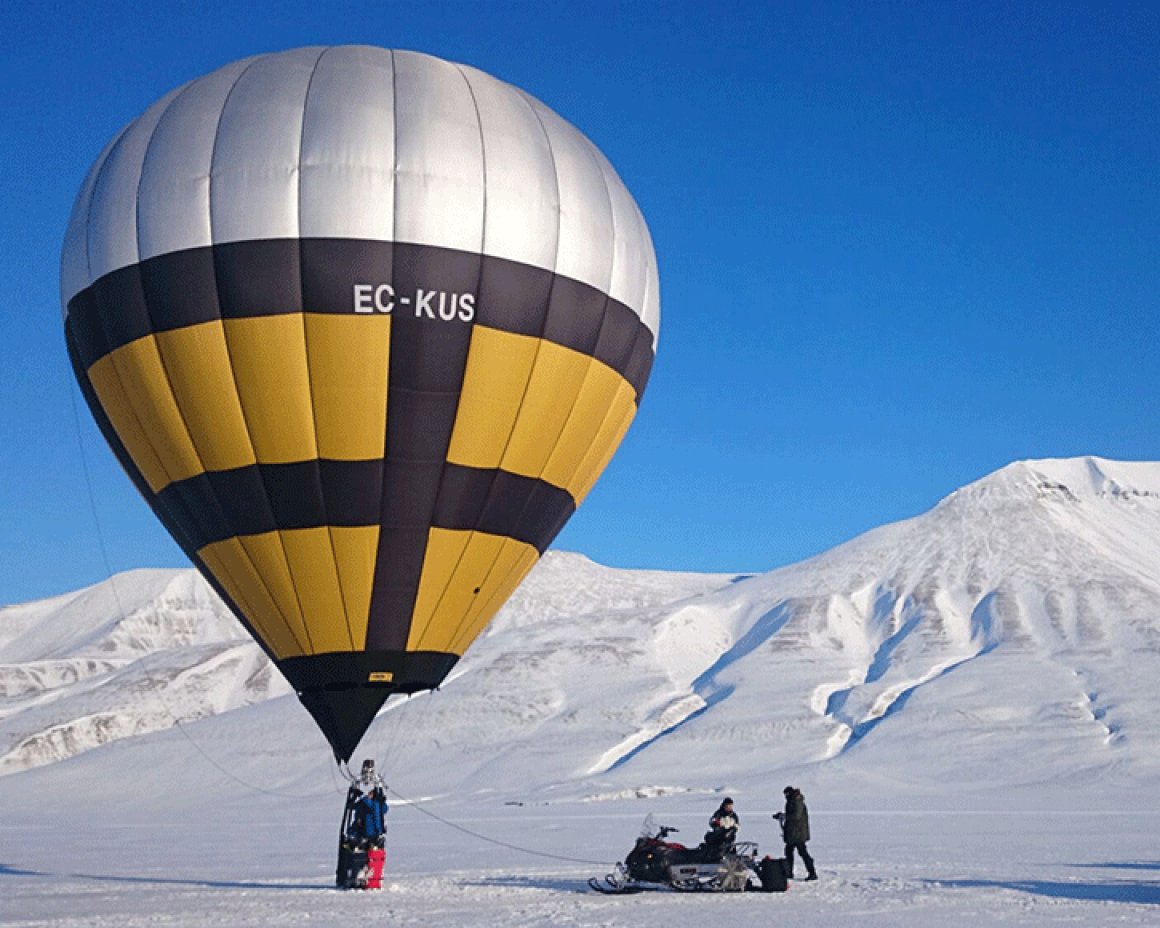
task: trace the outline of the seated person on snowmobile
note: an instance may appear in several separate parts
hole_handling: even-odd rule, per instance
[[[700,849],[708,859],[719,859],[734,847],[737,832],[739,825],[739,818],[733,808],[732,798],[726,797],[710,819],[710,829],[705,835]]]
[[[686,889],[701,888],[707,889],[724,888],[743,889],[747,878],[744,862],[734,858],[739,820],[733,808],[731,799],[726,798],[710,819],[710,828],[700,845],[694,848],[668,842],[667,836],[677,829],[666,827],[656,828],[649,816],[644,830],[618,873],[612,875],[602,884],[590,882],[590,886],[602,891],[623,891],[630,884],[654,883]],[[732,885],[740,876],[746,878],[738,885]]]

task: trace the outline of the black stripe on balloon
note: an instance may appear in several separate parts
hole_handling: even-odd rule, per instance
[[[294,688],[300,693],[316,690],[340,690],[364,686],[392,691],[409,692],[437,687],[459,659],[456,654],[428,651],[367,651],[333,652],[282,659],[277,662],[280,669]]]
[[[299,313],[303,308],[299,241],[295,239],[272,239],[227,244],[213,247],[213,259],[222,319],[244,318]]]
[[[110,353],[111,349],[98,311],[95,305],[95,288],[88,288],[76,296],[70,303],[70,309],[65,322],[66,338],[75,373],[83,391],[88,381],[87,370],[100,359]],[[86,398],[95,415],[99,406],[94,393],[91,401],[86,393]]]
[[[653,346],[653,337],[647,328],[640,326],[638,330],[624,370],[624,375],[628,383],[646,385],[649,379],[655,358]],[[639,405],[643,385],[637,391],[637,404]]]
[[[458,317],[458,295],[479,292],[483,257],[475,253],[399,245],[393,249],[392,288],[401,310],[404,296],[412,293],[417,302],[427,293],[425,308],[392,313],[384,476],[374,577],[369,607],[365,647],[376,650],[405,650],[445,461],[455,423],[472,332],[469,320]],[[440,281],[438,292],[428,281]],[[440,305],[435,307],[435,292],[440,296]],[[454,294],[455,306],[447,305]]]
[[[387,474],[387,494],[399,503],[379,521],[383,485],[383,461],[338,461],[322,459],[290,464],[258,464],[226,471],[206,472],[168,485],[155,496],[141,480],[138,487],[188,554],[233,537],[321,527],[361,527],[379,525],[397,534],[416,529],[425,538],[429,527],[456,530],[476,530],[517,540],[544,552],[577,507],[569,492],[543,481],[494,469],[482,469],[441,462],[413,468],[407,478]],[[422,491],[436,500],[429,509],[405,494],[407,485],[416,490],[418,481],[428,485]]]
[[[393,284],[394,243],[388,242],[346,239],[307,239],[299,240],[302,277],[302,298],[304,306],[312,313],[341,315],[352,313],[356,297],[354,288],[356,284]],[[372,290],[371,301],[373,307],[375,296]]]
[[[264,464],[204,473],[168,484],[157,496],[160,506],[175,516],[183,532],[194,540],[194,551],[233,537],[331,525],[342,527],[373,524],[379,510],[383,461],[344,461],[312,460],[288,464]]]
[[[215,251],[209,247],[173,253],[160,259],[141,262],[141,274],[154,331],[160,332],[215,320],[221,317],[215,265]]]
[[[500,470],[482,470],[449,463],[446,467],[433,525],[446,529],[476,531],[513,538],[533,546],[542,555],[576,509],[575,499],[565,490],[540,480]]]
[[[348,761],[385,700],[393,693],[411,693],[437,687],[458,661],[457,655],[438,652],[406,652],[395,651],[338,652],[291,658],[276,662],[279,669],[295,689],[302,703],[314,718],[340,761]]]
[[[296,313],[349,314],[358,307],[371,313],[389,309],[396,322],[406,319],[434,327],[462,327],[471,322],[509,333],[539,337],[598,359],[626,378],[640,398],[646,388],[654,345],[652,333],[631,309],[587,284],[512,260],[431,246],[346,239],[272,239],[219,244],[162,255],[108,273],[69,301],[69,315],[75,319],[78,347],[86,368],[109,352],[144,336],[216,320]],[[469,280],[461,273],[466,266],[475,269]]]

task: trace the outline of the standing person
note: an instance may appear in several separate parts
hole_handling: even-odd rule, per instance
[[[352,781],[348,791],[341,825],[338,863],[335,884],[341,888],[380,889],[385,856],[386,816],[388,809],[383,781],[374,769],[374,762],[369,759],[364,763],[360,778]]]
[[[352,805],[351,836],[368,840],[377,846],[382,847],[385,841],[386,826],[385,818],[389,809],[386,799],[384,782],[375,769],[373,760],[367,759],[363,764],[360,777],[351,787],[347,801]]]
[[[817,879],[815,864],[805,845],[810,839],[808,812],[801,790],[788,785],[783,791],[786,801],[785,811],[774,816],[781,821],[783,833],[788,878],[793,879],[794,857],[795,850],[799,853],[807,871],[806,881]]]
[[[362,842],[368,847],[383,847],[385,843],[386,829],[385,818],[388,808],[383,788],[375,786],[370,792],[359,793],[352,796],[352,812],[348,834],[351,839]]]

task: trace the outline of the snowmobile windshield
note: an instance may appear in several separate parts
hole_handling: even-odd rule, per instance
[[[680,831],[675,827],[658,824],[651,812],[645,819],[640,832],[640,838],[661,841],[665,841],[669,835]]]

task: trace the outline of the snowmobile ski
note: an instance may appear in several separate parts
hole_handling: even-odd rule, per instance
[[[635,883],[615,883],[608,877],[601,879],[593,878],[588,879],[588,885],[597,892],[610,895],[622,895],[643,892],[646,887]]]

